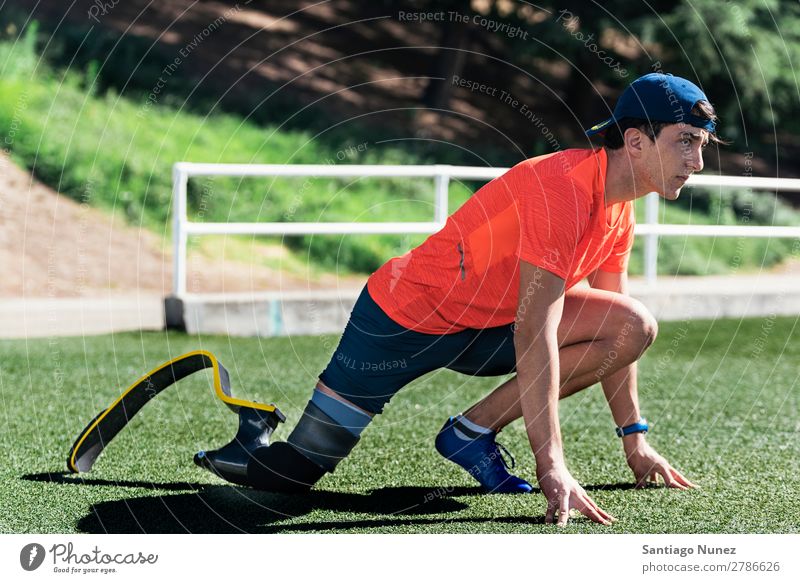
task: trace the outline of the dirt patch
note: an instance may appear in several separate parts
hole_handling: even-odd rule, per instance
[[[172,261],[168,247],[170,242],[146,230],[126,225],[121,218],[64,197],[36,180],[26,171],[17,166],[4,154],[0,152],[0,264],[5,268],[0,283],[0,297],[88,297],[111,293],[128,295],[138,293],[166,295],[172,291]],[[289,275],[277,269],[235,261],[209,260],[196,252],[189,256],[187,271],[188,290],[193,293],[250,292],[280,290],[356,288],[363,284],[364,277],[338,277],[328,274],[313,276]],[[268,251],[254,245],[254,256]]]

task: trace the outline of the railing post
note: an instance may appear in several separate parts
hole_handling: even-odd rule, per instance
[[[180,163],[173,165],[173,295],[180,297],[186,294],[187,248],[187,236],[185,225],[187,218],[187,186],[188,176],[180,167]]]
[[[646,283],[649,285],[655,285],[657,280],[658,234],[650,234],[645,236],[645,240],[644,267]],[[658,224],[659,201],[659,194],[652,192],[647,195],[645,202],[645,223],[649,225],[654,225]]]
[[[435,180],[435,222],[444,225],[447,219],[448,215],[449,174],[442,173],[440,174],[437,173]],[[437,170],[445,170],[446,166],[437,166]]]

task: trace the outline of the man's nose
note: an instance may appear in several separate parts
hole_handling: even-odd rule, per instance
[[[704,169],[703,150],[699,148],[695,151],[695,155],[690,159],[691,171],[694,172],[700,172]]]

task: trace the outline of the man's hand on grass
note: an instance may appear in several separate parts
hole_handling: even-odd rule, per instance
[[[697,487],[669,464],[667,460],[655,451],[645,440],[643,434],[635,434],[623,438],[626,457],[629,466],[633,472],[636,480],[636,487],[641,488],[651,485],[656,485],[660,476],[667,487],[676,488],[683,490]]]
[[[590,498],[565,467],[561,465],[544,468],[537,464],[537,476],[542,493],[546,496],[547,506],[545,522],[549,524],[556,522],[557,513],[557,524],[562,527],[567,524],[570,509],[574,508],[593,521],[609,526],[616,519],[604,511]]]

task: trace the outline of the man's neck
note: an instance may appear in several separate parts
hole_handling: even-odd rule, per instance
[[[619,202],[630,201],[641,197],[647,194],[647,192],[637,192],[632,162],[629,157],[625,154],[624,149],[614,150],[606,149],[607,159],[607,166],[605,186],[605,206],[608,207]]]

